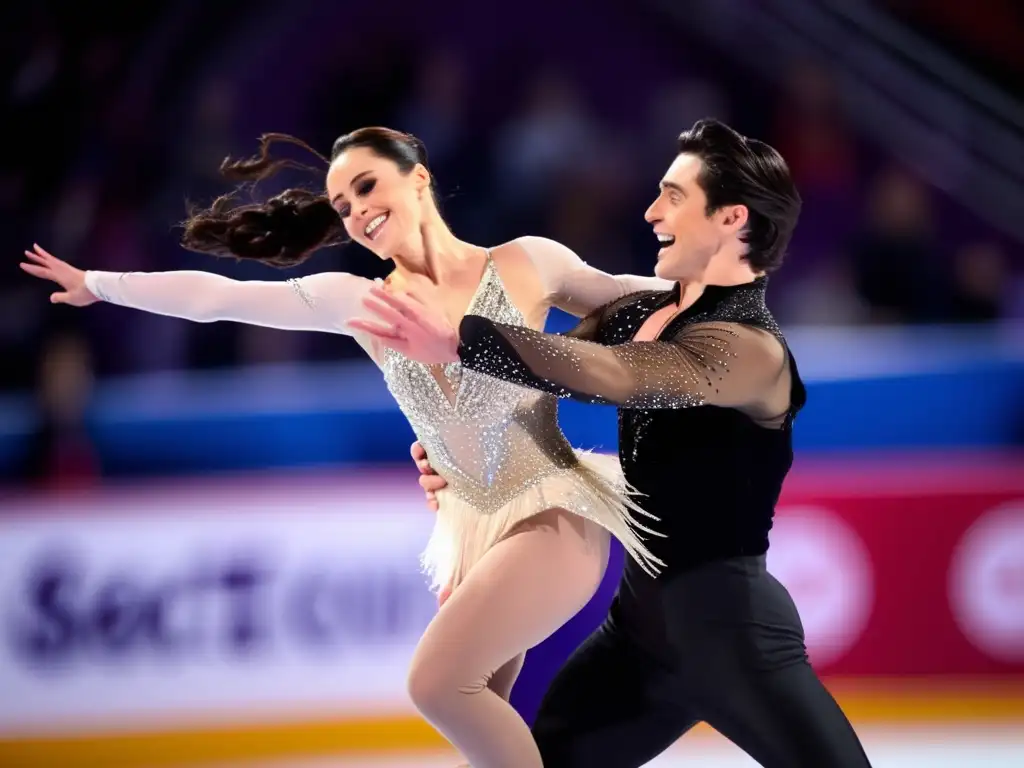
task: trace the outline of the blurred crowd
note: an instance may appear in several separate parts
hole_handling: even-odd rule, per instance
[[[650,273],[656,246],[642,215],[672,154],[674,136],[700,117],[713,115],[778,148],[791,165],[806,205],[785,269],[774,279],[770,297],[783,324],[988,323],[1022,316],[1020,244],[1008,243],[856,134],[846,120],[830,73],[808,62],[794,62],[790,81],[753,113],[750,90],[702,72],[680,73],[638,105],[623,90],[619,111],[629,118],[610,121],[575,78],[554,66],[522,67],[504,112],[483,121],[469,109],[488,85],[474,78],[473,58],[455,46],[402,58],[382,47],[364,53],[359,78],[339,64],[334,80],[311,92],[302,136],[326,152],[335,135],[363,124],[383,124],[413,132],[425,141],[443,196],[443,211],[459,237],[489,245],[526,233],[553,237],[606,271]],[[0,347],[6,359],[0,385],[7,392],[36,388],[53,424],[73,418],[75,398],[60,391],[85,392],[92,377],[297,360],[334,360],[359,354],[347,339],[228,325],[199,326],[102,306],[83,311],[48,305],[50,287],[17,271],[17,259],[34,241],[83,268],[114,270],[208,269],[242,279],[272,279],[339,268],[377,277],[388,268],[356,245],[324,253],[289,273],[186,253],[177,246],[176,224],[184,217],[187,201],[206,202],[227,189],[216,173],[223,157],[253,152],[257,133],[278,127],[244,125],[242,99],[232,72],[203,64],[216,46],[217,11],[210,9],[200,32],[177,33],[159,5],[138,4],[118,14],[118,25],[62,3],[49,12],[41,5],[4,33],[4,112],[9,148],[0,164],[0,236],[7,256],[0,285]],[[186,49],[169,74],[150,65],[161,45]],[[63,461],[88,465],[73,449]]]

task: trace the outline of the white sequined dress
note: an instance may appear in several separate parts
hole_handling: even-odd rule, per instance
[[[453,364],[443,367],[450,394],[443,389],[431,368],[355,336],[382,370],[386,384],[425,448],[433,468],[447,480],[447,487],[439,492],[436,524],[422,558],[433,588],[458,585],[481,556],[519,523],[547,509],[562,508],[596,522],[618,539],[640,565],[653,572],[662,565],[644,545],[643,534],[657,535],[653,522],[627,490],[617,457],[573,450],[557,424],[557,398]],[[353,335],[347,320],[366,315],[360,304],[371,281],[345,273],[323,273],[288,281],[236,281],[204,272],[184,271],[156,273],[87,272],[87,287],[107,302],[200,322],[226,320],[293,330],[314,330]],[[580,314],[636,290],[665,288],[661,280],[609,275],[587,265],[562,245],[540,238],[522,238],[518,241],[536,269],[551,304]],[[503,324],[525,326],[524,316],[511,300],[491,258],[467,311]]]
[[[650,565],[650,556],[635,529],[651,531],[635,519],[644,512],[630,501],[616,457],[574,451],[557,424],[557,398],[461,367],[458,362],[445,366],[444,373],[455,396],[454,401],[443,391],[429,368],[387,349],[382,369],[389,388],[427,452],[432,465],[449,483],[439,494],[439,510],[435,529],[424,554],[424,564],[435,585],[458,584],[471,566],[515,525],[546,509],[562,508],[595,521],[617,537],[639,562]],[[467,312],[509,325],[524,325],[524,317],[510,301],[491,260]]]

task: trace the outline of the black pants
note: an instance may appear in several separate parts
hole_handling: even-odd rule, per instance
[[[701,720],[708,723],[766,768],[867,768],[870,764],[852,726],[807,661],[802,625],[794,603],[785,588],[765,570],[764,557],[745,557],[716,562],[678,575],[646,583],[639,592],[622,586],[607,621],[580,646],[555,678],[542,703],[533,731],[546,768],[638,768],[658,756]]]

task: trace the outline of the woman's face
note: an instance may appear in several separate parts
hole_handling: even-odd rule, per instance
[[[342,219],[349,237],[367,248],[383,259],[389,259],[405,245],[418,236],[423,215],[424,191],[429,189],[430,175],[420,163],[404,174],[396,163],[389,159],[381,157],[367,147],[354,147],[343,152],[332,162],[327,175],[327,195]]]

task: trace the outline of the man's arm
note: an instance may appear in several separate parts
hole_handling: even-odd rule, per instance
[[[683,328],[671,341],[635,342],[608,347],[581,339],[538,332],[525,328],[500,324],[478,316],[466,316],[460,327],[459,357],[463,366],[507,381],[579,401],[643,409],[678,408],[712,405],[742,409],[755,408],[773,395],[786,369],[786,354],[781,342],[769,333],[737,323],[700,323]]]

